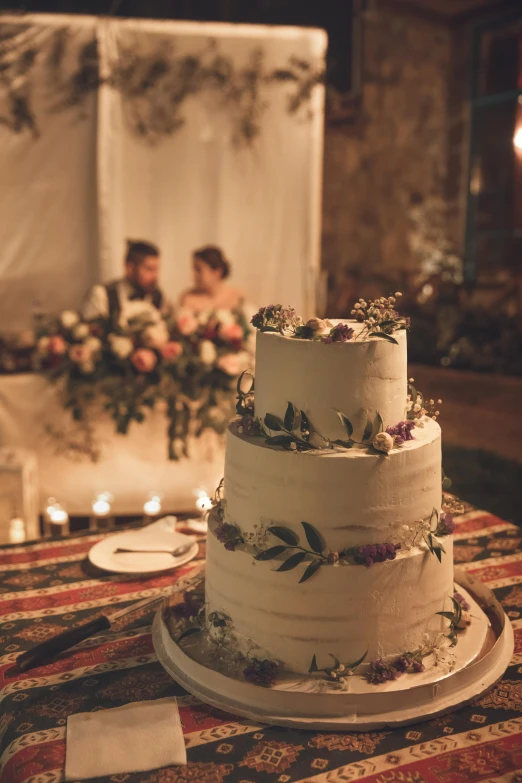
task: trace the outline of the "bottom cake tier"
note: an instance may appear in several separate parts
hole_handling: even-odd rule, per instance
[[[440,559],[427,549],[416,547],[397,552],[396,559],[370,565],[323,565],[307,581],[299,582],[307,565],[306,560],[297,569],[277,571],[281,563],[272,561],[256,561],[250,551],[228,551],[213,533],[211,521],[208,541],[206,575],[206,616],[222,616],[233,629],[238,644],[246,649],[254,646],[264,652],[265,658],[276,661],[281,669],[306,674],[314,661],[320,670],[336,659],[346,666],[363,658],[367,661],[412,653],[434,640],[448,623],[438,612],[453,610],[453,557],[451,536],[441,539],[445,550]]]

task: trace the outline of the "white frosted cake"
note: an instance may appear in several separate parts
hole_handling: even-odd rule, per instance
[[[235,643],[247,655],[255,648],[255,661],[272,661],[281,670],[303,673],[325,670],[335,661],[340,672],[363,666],[386,667],[386,661],[401,660],[402,671],[421,670],[423,652],[449,625],[438,613],[451,607],[453,588],[452,521],[442,510],[441,430],[407,382],[407,323],[393,309],[394,299],[356,306],[353,314],[360,319],[337,324],[314,319],[305,325],[290,308],[262,308],[258,317],[255,388],[251,390],[245,377],[239,390],[238,417],[228,428],[223,492],[210,517],[207,550],[205,610],[211,624],[233,629]],[[370,322],[370,304],[394,315],[390,325],[382,316],[382,332]]]

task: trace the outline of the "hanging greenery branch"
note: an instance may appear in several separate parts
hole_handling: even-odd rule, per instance
[[[134,135],[151,143],[156,143],[177,133],[186,124],[185,107],[190,98],[201,98],[212,103],[217,112],[228,115],[233,145],[250,146],[261,133],[263,117],[269,105],[269,87],[278,87],[287,90],[287,111],[292,116],[304,110],[305,117],[311,116],[311,102],[314,88],[325,81],[323,63],[292,56],[280,67],[270,69],[266,66],[264,50],[259,47],[252,49],[243,63],[222,52],[214,39],[207,39],[199,49],[189,54],[176,52],[176,41],[166,37],[154,40],[154,48],[139,34],[119,45],[116,56],[106,64],[106,72],[101,73],[97,38],[86,40],[74,27],[57,28],[51,35],[30,24],[1,24],[0,29],[0,95],[6,108],[0,122],[16,134],[29,130],[36,139],[41,133],[41,116],[37,115],[35,87],[44,77],[46,86],[44,115],[76,109],[81,117],[86,117],[89,98],[104,84],[121,94],[125,122]]]

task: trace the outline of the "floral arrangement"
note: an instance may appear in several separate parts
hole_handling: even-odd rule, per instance
[[[363,662],[367,655],[367,650],[359,659],[354,662],[345,664],[341,663],[337,657],[330,653],[330,656],[335,664],[330,667],[319,668],[317,664],[316,655],[314,654],[311,664],[309,668],[309,674],[323,672],[329,680],[344,685],[347,677],[353,676],[356,670]]]
[[[143,422],[149,410],[160,404],[165,408],[168,422],[167,437],[169,459],[177,459],[188,455],[188,436],[198,436],[207,428],[223,433],[233,412],[235,380],[250,363],[247,341],[250,330],[242,312],[221,310],[196,316],[192,311],[182,310],[165,320],[157,309],[143,302],[136,302],[137,307],[114,327],[107,318],[86,322],[75,311],[64,311],[59,318],[40,320],[35,331],[31,355],[31,369],[46,373],[53,379],[65,379],[65,405],[77,422],[86,421],[96,402],[113,417],[117,433],[125,434],[132,422]]]
[[[261,332],[276,332],[292,338],[318,341],[327,344],[368,338],[380,338],[396,344],[397,340],[391,335],[400,329],[407,329],[410,325],[410,319],[400,315],[395,308],[396,299],[402,295],[398,292],[394,297],[382,298],[368,303],[361,298],[350,313],[355,316],[355,320],[364,324],[357,334],[349,324],[343,323],[334,324],[327,319],[313,318],[306,322],[296,312],[294,308],[278,304],[261,307],[251,320],[253,326]]]
[[[435,408],[443,402],[439,398],[436,403],[433,399],[427,400],[424,397],[414,386],[414,379],[410,378],[408,382],[408,392],[406,404],[407,416],[408,420],[413,422],[414,426],[424,427],[424,418],[428,417],[436,421],[441,412]]]
[[[410,329],[410,319],[399,314],[395,307],[398,298],[402,296],[401,292],[397,292],[395,296],[383,297],[366,302],[362,297],[355,303],[351,313],[357,321],[364,324],[359,336],[378,337],[396,343],[393,333],[401,329]]]

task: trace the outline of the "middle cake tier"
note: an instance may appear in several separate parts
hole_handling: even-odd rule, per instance
[[[332,551],[360,545],[398,541],[403,535],[403,526],[428,518],[434,509],[440,510],[442,493],[441,462],[441,433],[439,425],[431,419],[425,419],[425,425],[414,429],[415,438],[384,456],[358,449],[331,451],[296,452],[270,448],[261,438],[240,435],[234,422],[228,428],[225,469],[226,521],[238,525],[244,532],[252,532],[259,524],[282,525],[298,528],[303,521],[314,524]]]

